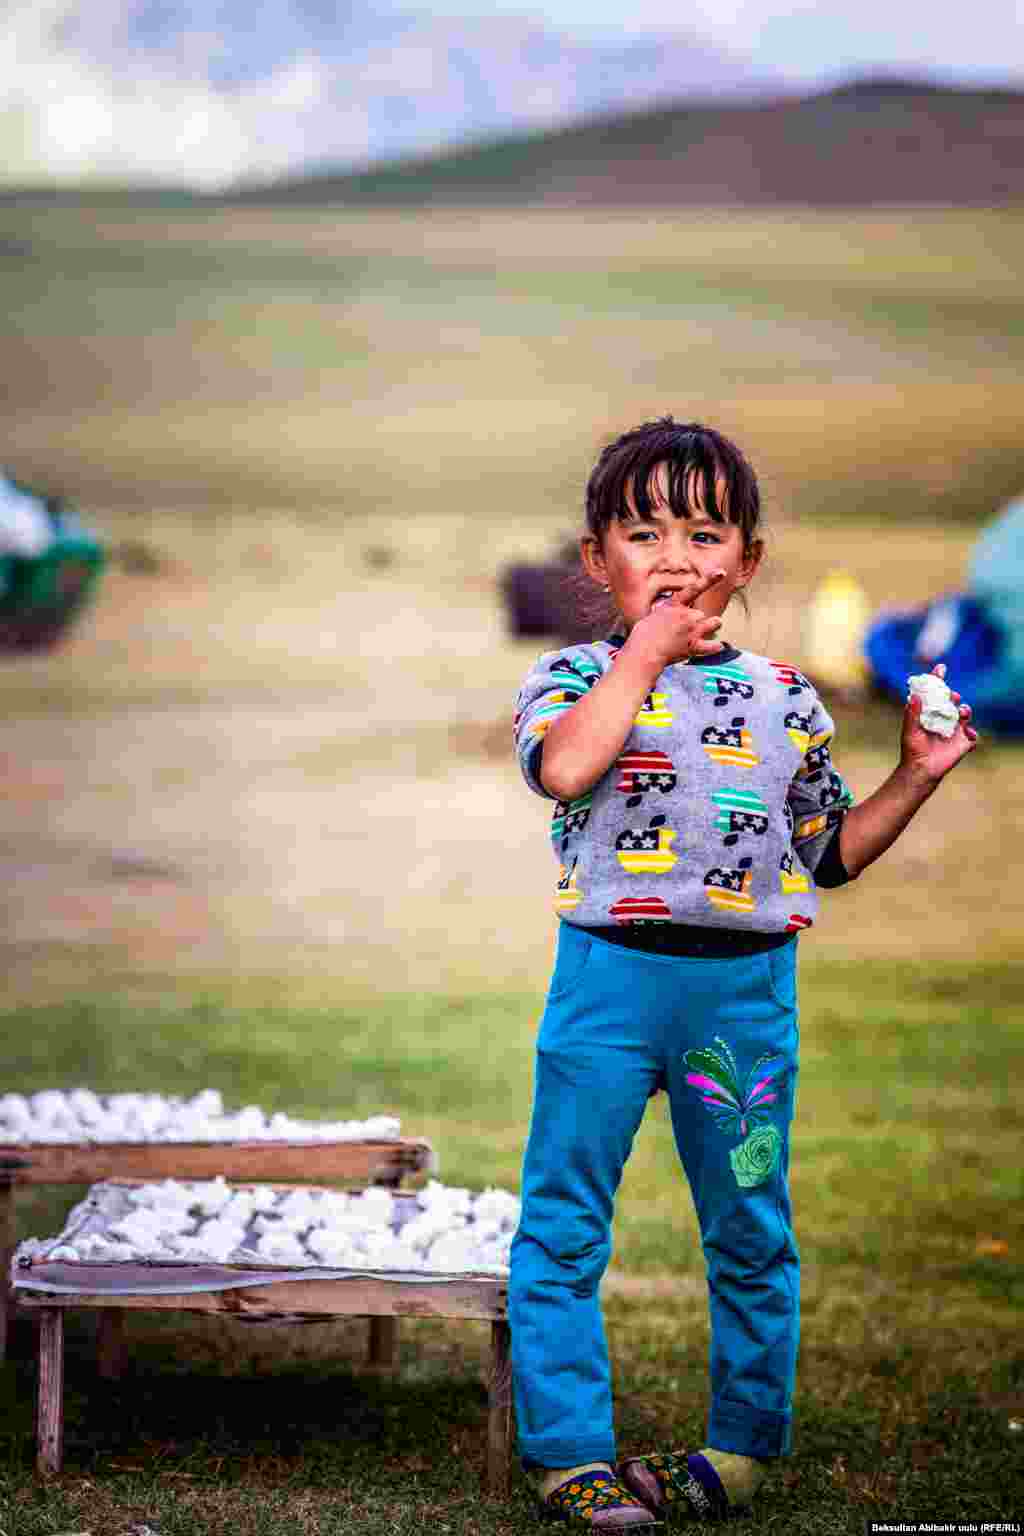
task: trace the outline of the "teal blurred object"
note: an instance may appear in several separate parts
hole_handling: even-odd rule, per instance
[[[869,625],[864,638],[864,652],[875,684],[902,702],[906,697],[906,678],[942,662],[947,666],[947,680],[973,708],[973,723],[998,734],[1024,738],[1024,499],[1023,495],[1006,504],[978,538],[970,560],[966,592],[948,593],[920,608],[883,612]]]
[[[968,589],[999,637],[996,655],[987,675],[979,680],[972,703],[984,715],[1013,701],[1019,714],[1024,715],[1024,499],[1023,495],[1010,501],[982,533],[974,547],[968,570]]]
[[[46,649],[55,645],[93,595],[106,559],[99,539],[85,527],[77,513],[61,498],[47,497],[18,482],[13,476],[0,470],[0,653],[20,653]]]

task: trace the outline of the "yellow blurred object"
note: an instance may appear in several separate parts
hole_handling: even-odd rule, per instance
[[[984,1237],[977,1240],[974,1252],[979,1255],[994,1257],[1005,1257],[1010,1253],[1009,1244],[1004,1240],[992,1237]]]
[[[807,610],[805,632],[808,672],[823,685],[846,691],[864,689],[868,678],[868,667],[862,651],[862,641],[870,616],[869,600],[858,582],[846,571],[835,570],[828,573],[818,587]]]

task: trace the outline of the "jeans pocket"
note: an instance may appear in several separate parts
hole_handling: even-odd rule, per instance
[[[563,998],[575,989],[581,980],[594,943],[588,934],[578,929],[567,933],[563,929],[560,933],[555,967],[548,992],[548,1001],[553,1002]]]
[[[797,1004],[796,959],[796,943],[792,942],[786,945],[768,952],[768,972],[770,989],[775,1002],[786,1011],[795,1013]]]

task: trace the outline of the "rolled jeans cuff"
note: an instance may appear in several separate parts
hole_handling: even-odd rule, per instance
[[[711,1448],[764,1460],[772,1459],[788,1454],[791,1448],[792,1418],[790,1414],[754,1409],[739,1402],[712,1402],[708,1431],[708,1443]]]
[[[607,1438],[590,1441],[561,1442],[540,1440],[533,1437],[520,1437],[516,1445],[524,1468],[528,1470],[535,1468],[556,1469],[576,1467],[595,1462],[606,1462],[613,1466],[616,1458],[615,1440]]]

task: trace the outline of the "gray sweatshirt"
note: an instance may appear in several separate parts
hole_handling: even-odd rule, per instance
[[[834,725],[810,682],[795,669],[730,647],[715,656],[668,666],[647,697],[616,762],[587,793],[572,802],[555,802],[551,839],[560,867],[554,907],[562,919],[587,927],[642,923],[694,924],[767,933],[796,932],[811,925],[818,910],[814,874],[853,799],[829,756]],[[606,640],[542,654],[526,678],[516,701],[515,732],[520,765],[531,789],[551,799],[538,777],[544,732],[612,667],[622,640]]]

